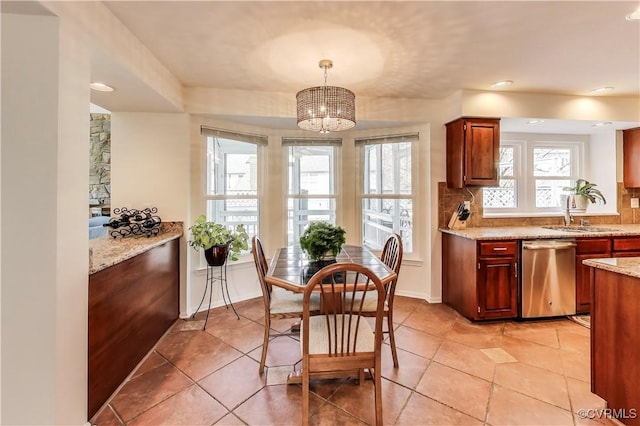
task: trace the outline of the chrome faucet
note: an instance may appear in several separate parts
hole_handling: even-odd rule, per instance
[[[565,226],[569,226],[573,220],[571,216],[570,209],[570,200],[571,196],[567,195],[566,200],[566,204],[564,214],[564,220]]]

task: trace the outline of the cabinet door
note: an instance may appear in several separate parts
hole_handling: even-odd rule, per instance
[[[591,308],[591,294],[590,271],[590,267],[583,265],[582,261],[586,259],[611,257],[611,248],[612,244],[610,238],[586,238],[576,240],[576,313],[589,313]]]
[[[496,186],[498,183],[499,141],[499,121],[495,120],[487,120],[485,121],[466,121],[464,130],[465,134],[465,185]]]
[[[517,315],[517,257],[506,256],[499,258],[483,258],[478,261],[478,309],[479,317],[483,319],[502,318],[515,318]]]
[[[623,179],[624,187],[629,188],[636,188],[640,187],[640,167],[637,166],[640,164],[640,128],[623,130]]]
[[[591,293],[590,270],[591,268],[583,264],[582,261],[586,259],[611,257],[610,251],[606,253],[593,253],[576,255],[576,313],[590,313],[591,307]]]

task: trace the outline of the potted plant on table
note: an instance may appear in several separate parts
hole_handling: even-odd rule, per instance
[[[235,229],[231,230],[221,224],[209,221],[207,221],[205,215],[200,215],[189,229],[192,237],[187,243],[196,250],[200,248],[204,249],[205,257],[209,266],[220,266],[224,264],[228,256],[234,261],[238,260],[240,252],[248,249],[248,235],[243,225],[237,225]]]
[[[569,192],[568,199],[566,201],[567,205],[571,211],[582,212],[586,212],[589,202],[593,203],[600,202],[606,205],[606,200],[602,193],[594,187],[597,185],[581,178],[576,180],[575,185],[571,187],[564,187],[563,190]]]
[[[310,222],[300,238],[300,245],[302,249],[309,257],[311,261],[309,273],[316,271],[331,263],[335,263],[335,258],[338,254],[346,241],[345,237],[346,231],[341,227],[325,221]]]

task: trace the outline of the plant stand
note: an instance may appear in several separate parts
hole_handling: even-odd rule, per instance
[[[198,307],[192,315],[192,319],[199,312],[209,289],[209,299],[208,308],[203,328],[205,330],[208,319],[211,306],[213,288],[216,282],[220,282],[220,287],[223,300],[227,309],[228,309],[230,305],[237,318],[239,321],[239,316],[231,300],[228,289],[227,278],[227,262],[225,261],[224,265],[216,266],[207,265],[207,274],[204,292]]]

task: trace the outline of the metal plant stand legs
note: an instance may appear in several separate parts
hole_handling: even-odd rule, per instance
[[[208,319],[211,306],[213,289],[215,282],[219,282],[224,303],[227,310],[230,305],[237,318],[239,321],[239,316],[231,300],[229,293],[227,281],[227,265],[226,262],[221,266],[208,266],[204,292],[198,307],[193,314],[192,319],[199,312],[209,289],[209,299],[208,308],[203,328],[205,330]],[[215,268],[218,268],[218,274],[215,274]]]

